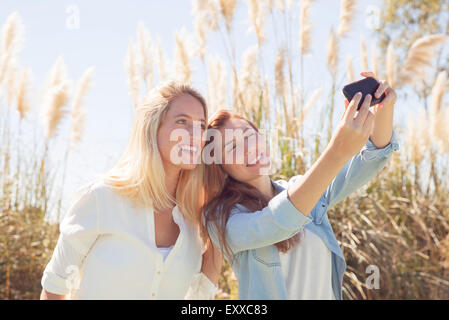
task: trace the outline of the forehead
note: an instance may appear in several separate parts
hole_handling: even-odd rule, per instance
[[[222,147],[230,146],[229,145],[233,140],[237,138],[235,135],[239,131],[243,133],[244,133],[245,129],[248,133],[249,132],[248,128],[253,129],[253,127],[246,121],[242,119],[234,118],[232,118],[225,122],[225,124],[218,130],[221,132],[222,140]],[[238,130],[237,132],[235,131]]]
[[[204,109],[200,101],[194,97],[189,94],[183,94],[175,99],[170,103],[170,107],[168,108],[166,116],[170,118],[171,117],[175,117],[181,114],[186,114],[196,120],[205,120],[205,114]]]
[[[242,129],[242,130],[248,127],[251,127],[251,125],[246,121],[242,119],[234,118],[230,118],[221,128],[222,130],[229,129]]]

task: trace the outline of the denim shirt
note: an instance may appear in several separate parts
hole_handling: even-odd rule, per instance
[[[288,186],[301,176],[294,176],[288,181],[282,180],[272,181],[277,193],[261,211],[250,212],[242,205],[235,206],[226,225],[226,235],[228,243],[235,257],[231,265],[238,280],[239,290],[239,299],[287,299],[287,293],[278,250],[274,244],[290,238],[305,228],[310,230],[320,237],[332,253],[332,289],[337,300],[342,300],[342,281],[346,266],[345,259],[335,236],[327,215],[327,210],[372,179],[385,166],[393,151],[399,149],[394,131],[389,145],[381,149],[376,148],[369,139],[359,153],[349,160],[330,184],[308,216],[301,213],[288,198],[287,191]],[[217,231],[214,223],[208,223],[207,228],[211,239],[218,248],[222,249],[219,244]]]

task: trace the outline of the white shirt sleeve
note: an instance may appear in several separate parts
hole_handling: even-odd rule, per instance
[[[191,284],[187,293],[184,300],[213,300],[218,292],[218,287],[213,284],[206,275],[202,273],[195,274],[192,280]]]
[[[100,233],[99,228],[96,194],[88,187],[81,190],[60,224],[60,234],[57,243],[50,261],[45,268],[41,282],[42,287],[48,292],[61,295],[66,295],[76,286],[79,279],[79,273],[83,260],[95,242]]]

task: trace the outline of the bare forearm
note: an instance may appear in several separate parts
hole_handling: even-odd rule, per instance
[[[347,156],[337,155],[329,146],[314,164],[305,174],[300,181],[296,181],[293,185],[289,187],[288,192],[289,198],[295,207],[305,215],[309,215],[323,193],[338,173],[349,159]]]
[[[393,124],[393,118],[394,108],[384,108],[376,112],[376,119],[374,125],[373,131],[370,137],[371,142],[378,148],[383,148],[387,146],[390,142],[392,136]]]
[[[203,259],[201,272],[208,277],[209,280],[216,285],[217,285],[219,278],[221,270],[223,260],[221,252],[214,246],[212,242],[208,241],[207,248],[203,255]]]
[[[383,148],[387,146],[390,142],[392,135],[393,123],[394,107],[397,97],[395,90],[391,88],[386,80],[381,80],[378,88],[375,95],[378,99],[382,94],[385,94],[385,98],[383,100],[380,104],[376,105],[375,120],[374,124],[373,131],[370,136],[371,142],[378,148]],[[367,77],[375,77],[375,73],[369,72],[362,72],[361,75]]]
[[[44,289],[41,291],[40,300],[66,300],[66,297],[63,295],[54,294],[49,292]]]

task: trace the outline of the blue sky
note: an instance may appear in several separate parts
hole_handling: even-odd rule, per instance
[[[174,49],[174,32],[184,27],[189,31],[193,31],[193,25],[190,0],[166,0],[162,1],[150,0],[115,1],[59,0],[1,0],[0,5],[0,23],[3,24],[9,14],[17,10],[24,21],[26,32],[25,46],[20,56],[20,64],[31,67],[34,75],[36,95],[48,71],[58,56],[62,56],[68,67],[69,76],[76,81],[88,67],[95,66],[92,89],[87,97],[88,123],[86,135],[77,152],[70,155],[64,198],[65,207],[76,189],[96,175],[105,171],[112,166],[122,152],[128,139],[133,113],[133,109],[126,84],[126,78],[123,62],[129,41],[134,37],[138,22],[142,21],[149,30],[153,39],[159,36],[166,54],[171,57]],[[326,44],[330,27],[338,25],[340,0],[316,0],[312,7],[312,53],[306,57],[305,66],[306,89],[311,90],[323,86],[326,92],[330,85],[326,69]],[[343,52],[342,59],[346,60],[346,53],[350,53],[354,58],[355,71],[360,72],[360,35],[364,35],[369,51],[373,35],[372,30],[366,26],[366,10],[368,6],[376,6],[380,9],[381,0],[360,0],[357,5],[358,13],[353,23],[353,29],[340,44]],[[246,48],[257,43],[254,34],[246,32],[249,27],[246,2],[240,1],[234,26],[237,52],[238,57]],[[264,60],[271,61],[275,52],[270,26],[267,26],[267,40],[264,50]],[[210,35],[209,51],[226,58],[218,34]],[[199,64],[195,64],[194,85],[205,94],[205,84],[204,73]],[[69,29],[65,25],[74,5],[79,11],[80,29]],[[62,134],[68,127],[66,120],[61,129]],[[338,104],[343,106],[343,97],[337,98]],[[38,101],[34,101],[34,107],[38,108]],[[293,29],[295,36],[299,30]],[[58,148],[65,142],[61,141]]]

